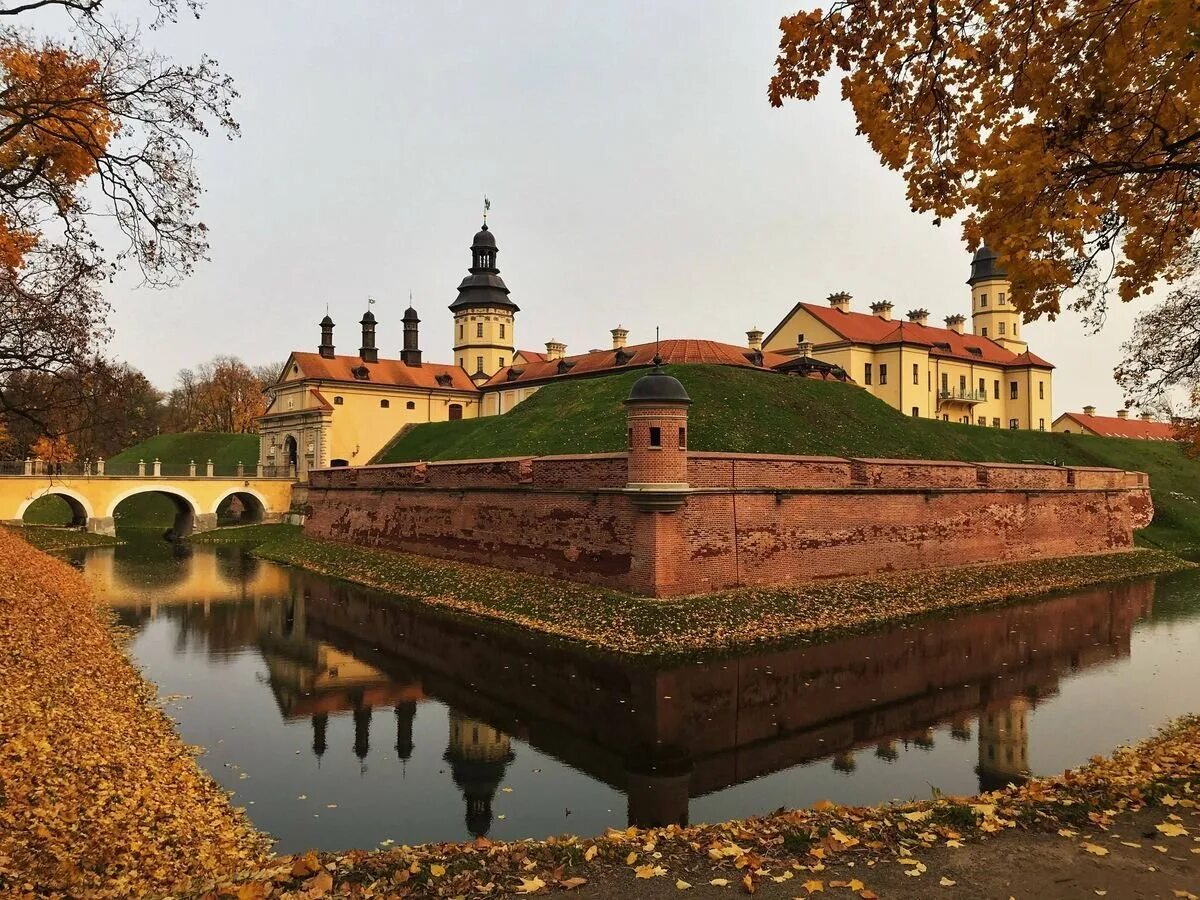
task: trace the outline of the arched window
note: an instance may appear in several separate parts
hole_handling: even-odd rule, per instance
[[[344,401],[343,396],[334,396],[334,405],[339,405],[337,406],[343,405]]]
[[[406,402],[406,409],[411,410],[415,410],[415,402],[410,400]]]
[[[386,399],[382,399],[380,402],[380,408],[390,408],[390,401]]]

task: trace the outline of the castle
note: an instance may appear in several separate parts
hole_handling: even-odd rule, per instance
[[[629,346],[627,329],[613,328],[610,349],[568,356],[562,342],[546,341],[545,351],[519,350],[515,334],[517,306],[499,272],[497,239],[485,222],[471,243],[471,266],[450,306],[453,362],[433,364],[422,359],[419,313],[411,306],[402,314],[403,347],[398,358],[381,358],[376,341],[377,320],[369,308],[360,321],[361,343],[356,354],[337,354],[334,342],[335,322],[326,314],[317,351],[293,351],[269,394],[269,407],[260,420],[260,462],[269,466],[291,466],[304,481],[310,469],[368,464],[403,428],[421,423],[504,415],[547,383],[651,366],[657,353],[667,365],[708,364],[752,368],[775,373],[851,381],[908,415],[984,426],[1046,430],[1050,421],[1052,365],[1031,353],[1019,334],[1020,315],[1008,299],[1012,291],[994,253],[985,246],[975,253],[971,266],[972,334],[964,330],[965,316],[949,316],[944,328],[929,325],[926,310],[910,311],[907,321],[894,321],[890,302],[874,303],[870,315],[851,311],[848,293],[833,294],[827,306],[798,302],[766,337],[757,328],[748,332],[745,346],[684,338]]]

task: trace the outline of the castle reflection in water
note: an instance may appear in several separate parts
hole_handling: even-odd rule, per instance
[[[979,788],[992,790],[1029,775],[1029,715],[1072,672],[1128,656],[1133,625],[1152,610],[1154,584],[1149,581],[944,619],[818,644],[717,660],[661,666],[638,665],[440,619],[366,590],[256,561],[234,548],[180,557],[169,576],[148,584],[140,558],[119,548],[78,558],[94,582],[109,584],[125,625],[167,615],[178,624],[178,640],[217,655],[255,646],[261,653],[278,710],[285,719],[311,721],[313,754],[321,758],[332,740],[350,739],[361,766],[374,754],[392,753],[405,762],[415,753],[413,724],[423,702],[437,699],[451,710],[443,760],[464,801],[467,831],[486,835],[493,824],[492,802],[523,743],[554,757],[625,793],[631,825],[686,824],[690,800],[777,771],[826,759],[836,771],[852,775],[865,753],[893,762],[906,747],[929,748],[935,740],[976,741]],[[394,717],[395,741],[390,747],[370,746],[372,720],[382,715]]]

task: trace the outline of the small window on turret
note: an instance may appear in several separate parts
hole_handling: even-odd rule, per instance
[[[499,336],[502,340],[506,337],[506,325],[503,323],[499,323]]]
[[[985,327],[982,327],[981,334],[982,337],[988,337],[988,329],[985,325]]]
[[[987,307],[988,303],[987,293],[980,293],[980,307]]]
[[[998,301],[1000,305],[1006,305],[1006,294],[1002,292],[998,294]]]
[[[686,441],[686,428],[681,426],[678,430],[678,443],[679,449],[686,449],[687,444]]]
[[[476,323],[476,337],[481,339],[484,335],[484,326],[482,321]]]
[[[657,426],[651,426],[649,429],[649,446],[653,448],[661,448],[662,444],[661,428]]]
[[[1006,333],[1006,323],[1002,321],[998,323],[998,334],[1003,335]]]

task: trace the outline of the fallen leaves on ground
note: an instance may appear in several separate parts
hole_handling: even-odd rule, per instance
[[[7,530],[0,527],[0,706],[2,741],[0,751],[0,893],[134,895],[163,894],[193,882],[263,864],[268,858],[265,841],[230,804],[226,793],[198,768],[193,751],[182,743],[160,708],[153,688],[140,677],[114,639],[107,612],[97,606],[83,577],[65,562],[39,552]]]

